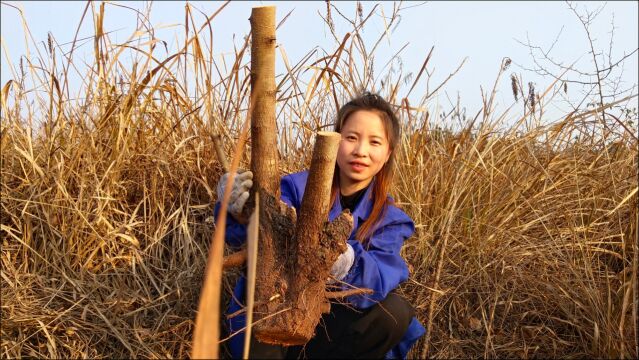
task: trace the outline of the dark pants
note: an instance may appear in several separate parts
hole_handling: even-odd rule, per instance
[[[314,337],[304,346],[285,347],[260,343],[253,338],[251,340],[250,358],[269,359],[326,358],[384,358],[385,354],[399,342],[407,330],[414,313],[414,309],[407,301],[397,294],[390,293],[385,300],[368,309],[362,310],[357,310],[345,305],[337,304],[331,304],[331,312],[323,315],[317,328]]]

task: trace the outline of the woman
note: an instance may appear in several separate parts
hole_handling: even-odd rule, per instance
[[[367,93],[349,102],[339,110],[335,130],[343,135],[339,147],[332,191],[332,207],[328,216],[331,221],[347,208],[353,213],[354,229],[348,241],[347,250],[338,257],[330,272],[334,279],[353,286],[375,290],[373,295],[356,295],[346,298],[346,304],[332,304],[330,313],[323,315],[313,338],[304,346],[285,347],[263,344],[252,338],[251,357],[262,358],[296,358],[301,356],[311,358],[404,358],[412,345],[426,331],[414,316],[414,309],[406,300],[393,292],[409,275],[407,266],[400,253],[403,242],[414,233],[414,224],[406,214],[395,206],[388,194],[392,181],[396,150],[400,140],[399,122],[389,103],[377,95]],[[246,229],[238,220],[252,184],[252,174],[247,171],[236,176],[230,202],[226,241],[232,246],[239,246],[245,241]],[[308,175],[306,171],[283,177],[281,181],[281,199],[299,212]],[[229,314],[242,308],[235,299],[244,299],[245,282],[243,277],[236,286]],[[234,357],[241,357],[244,332],[231,337],[229,344]],[[235,316],[230,321],[231,334],[245,326],[245,316]],[[223,194],[227,176],[223,176],[218,187],[218,198]]]

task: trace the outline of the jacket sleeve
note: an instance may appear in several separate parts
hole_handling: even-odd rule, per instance
[[[234,248],[239,248],[245,243],[247,234],[246,225],[239,223],[231,216],[227,216],[226,225],[225,242],[230,246]],[[298,211],[301,201],[299,191],[299,184],[296,184],[296,179],[290,176],[286,176],[281,179],[280,189],[281,191],[281,199],[290,206],[295,207]],[[216,221],[219,214],[221,204],[219,201],[215,203],[214,214]],[[301,181],[297,178],[297,182]]]
[[[386,298],[389,292],[397,288],[399,284],[408,279],[409,274],[407,266],[400,253],[403,242],[414,233],[414,224],[405,214],[403,217],[390,222],[377,229],[369,240],[367,250],[359,241],[352,239],[348,243],[354,248],[355,259],[350,271],[343,281],[355,287],[372,289],[374,293],[370,295],[357,295],[351,296],[347,299],[351,304],[359,308],[367,308]]]
[[[301,204],[301,197],[299,193],[299,186],[296,186],[295,180],[291,175],[285,176],[281,179],[280,187],[281,195],[281,200],[298,211]]]
[[[234,218],[227,213],[226,223],[225,240],[226,243],[233,248],[238,248],[242,246],[246,240],[246,225],[238,223]],[[214,216],[217,222],[217,220],[221,206],[221,202],[216,202],[214,210]]]

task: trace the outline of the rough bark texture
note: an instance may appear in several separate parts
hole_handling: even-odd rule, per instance
[[[272,238],[259,244],[271,245],[275,258],[261,258],[257,264],[261,266],[257,283],[254,333],[257,339],[266,343],[293,345],[304,344],[313,337],[315,328],[318,324],[322,313],[330,309],[326,292],[326,284],[332,264],[346,248],[346,241],[352,229],[352,215],[346,211],[330,224],[326,222],[330,208],[330,193],[340,135],[336,133],[318,133],[304,196],[296,226],[294,216],[284,215],[292,209],[271,197],[264,213],[269,219],[260,227],[260,241],[264,235],[269,234]],[[264,248],[260,246],[260,257],[271,252]],[[262,232],[262,227],[270,233]]]
[[[261,201],[259,212],[259,238],[255,300],[258,304],[267,300],[275,293],[281,293],[287,286],[287,279],[284,270],[290,245],[287,241],[293,238],[296,217],[295,212],[280,201],[277,143],[277,134],[275,118],[275,81],[274,77],[275,67],[275,6],[253,7],[250,19],[252,37],[251,48],[251,137],[252,144],[251,167],[253,174],[253,188],[244,210],[246,216],[253,211],[255,192],[259,193]],[[256,321],[260,318],[259,311],[254,311]],[[260,328],[255,328],[256,337]],[[261,306],[256,306],[256,310]]]
[[[317,135],[309,176],[299,216],[295,211],[280,200],[280,175],[278,167],[277,134],[275,119],[275,90],[274,71],[275,49],[275,7],[258,7],[253,9],[250,20],[252,29],[251,92],[252,113],[251,130],[252,145],[251,168],[253,175],[253,190],[259,193],[259,232],[253,332],[256,338],[262,342],[289,345],[306,343],[313,335],[322,313],[330,308],[325,288],[332,264],[346,248],[346,241],[352,230],[352,215],[346,211],[331,223],[327,223],[331,187],[340,135],[336,133],[321,133]],[[253,191],[244,210],[249,215],[255,206]],[[237,255],[240,260],[245,259],[244,255]]]
[[[308,248],[317,246],[319,239],[325,220],[328,216],[331,189],[338,147],[341,137],[340,133],[330,132],[318,132],[312,156],[311,166],[303,200],[301,206],[301,214],[299,215],[296,230],[297,237],[300,241],[298,244],[299,251],[304,251]]]

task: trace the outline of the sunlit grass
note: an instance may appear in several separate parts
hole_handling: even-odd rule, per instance
[[[128,48],[113,44],[101,26],[96,27],[93,64],[62,57],[50,38],[48,54],[14,65],[16,77],[2,87],[1,169],[2,299],[2,353],[3,357],[103,358],[154,357],[187,358],[203,272],[213,229],[212,214],[217,180],[223,171],[215,154],[212,135],[221,135],[229,160],[247,110],[250,89],[248,41],[237,50],[234,62],[221,64],[213,55],[205,33],[213,30],[206,21],[197,25],[190,16],[190,37],[176,54],[157,59],[150,56],[159,42],[142,26],[132,39],[143,36],[151,39]],[[278,49],[288,71],[278,75],[277,112],[282,173],[288,173],[308,167],[314,132],[331,124],[338,106],[364,89],[375,90],[395,104],[404,126],[393,197],[415,221],[418,234],[408,242],[403,252],[412,269],[411,278],[401,289],[416,307],[418,317],[431,331],[420,340],[410,355],[441,357],[636,357],[633,283],[637,272],[637,136],[610,119],[604,123],[599,111],[582,109],[550,125],[533,125],[539,109],[521,119],[515,112],[493,113],[490,93],[477,117],[463,120],[460,128],[450,129],[437,113],[429,113],[431,93],[424,93],[419,104],[411,104],[398,96],[400,89],[413,87],[420,77],[408,78],[390,66],[383,74],[373,72],[372,53],[366,51],[358,31],[338,35],[334,50],[313,49],[303,59],[287,59],[284,43]],[[70,94],[66,79],[70,71],[83,75],[79,94]],[[130,65],[119,60],[131,50],[136,56]],[[247,146],[241,166],[248,167],[250,152]],[[92,10],[101,24],[101,5]],[[361,30],[366,13],[354,26]],[[556,94],[553,85],[542,98]]]

